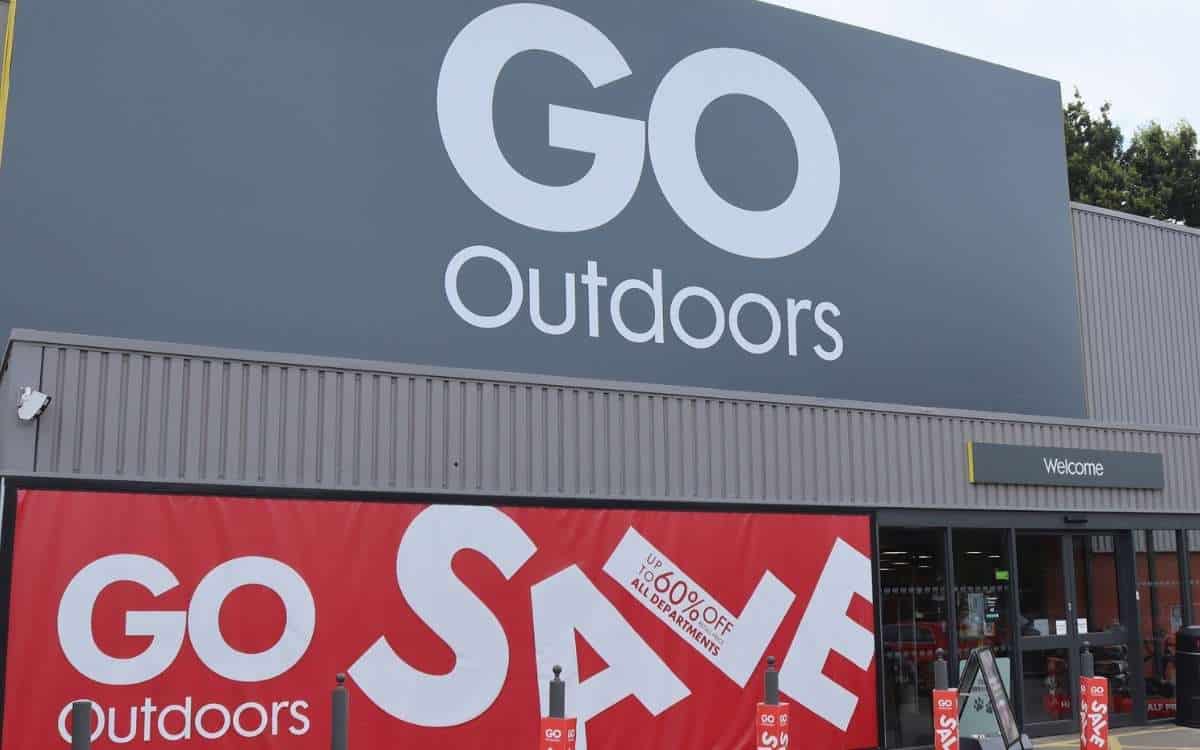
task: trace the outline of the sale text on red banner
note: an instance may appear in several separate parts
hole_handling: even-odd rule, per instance
[[[7,748],[66,747],[71,702],[92,700],[94,749],[325,750],[330,735],[329,696],[336,673],[347,673],[353,743],[367,747],[536,747],[539,736],[554,666],[560,665],[577,750],[620,750],[657,747],[744,750],[758,694],[749,681],[768,653],[780,657],[780,689],[791,704],[791,730],[810,747],[856,750],[874,747],[877,739],[870,522],[867,516],[555,507],[511,507],[39,490],[20,490],[15,505],[12,575],[1,746]]]
[[[1105,677],[1081,677],[1080,683],[1081,725],[1081,750],[1105,750],[1109,745],[1109,705],[1108,682]]]
[[[935,750],[953,750],[958,747],[960,738],[959,715],[959,694],[957,690],[933,690],[933,733]]]
[[[776,750],[789,747],[790,737],[790,712],[788,704],[771,705],[760,703],[757,707],[755,725],[755,744],[756,750]]]

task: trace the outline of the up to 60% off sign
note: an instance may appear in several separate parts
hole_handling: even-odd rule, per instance
[[[684,619],[704,630],[711,642],[705,646],[715,655],[719,653],[721,645],[735,626],[736,620],[720,606],[705,600],[705,596],[690,580],[671,567],[668,560],[651,552],[638,573],[642,583],[638,587],[643,596],[648,598],[651,605],[661,610],[677,625],[686,625]],[[698,635],[688,632],[695,640]]]

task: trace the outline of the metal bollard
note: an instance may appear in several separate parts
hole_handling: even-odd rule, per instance
[[[1095,667],[1094,656],[1090,649],[1090,642],[1084,641],[1082,645],[1082,650],[1080,668],[1080,673],[1082,677],[1095,677]]]
[[[566,718],[565,701],[565,684],[560,677],[562,670],[562,666],[556,665],[552,669],[554,676],[550,683],[549,702],[549,718],[556,719],[562,719]]]
[[[934,686],[934,690],[945,690],[949,689],[949,673],[948,664],[945,659],[945,650],[940,648],[936,650],[936,659],[933,666]],[[972,686],[966,686],[968,690]]]
[[[772,656],[767,656],[767,666],[764,677],[764,704],[772,706],[779,705],[779,675],[775,667],[776,659]]]
[[[753,725],[754,746],[761,748],[775,748],[787,746],[790,731],[789,720],[790,705],[780,703],[779,674],[775,667],[776,659],[769,655],[764,676],[764,699],[756,708]]]
[[[340,672],[336,677],[337,686],[332,690],[332,724],[331,750],[348,750],[348,693],[345,684],[346,675]]]
[[[73,702],[71,714],[72,718],[71,743],[71,750],[91,750],[92,720],[92,702],[85,700]]]
[[[561,677],[562,667],[556,664],[553,668],[553,677],[549,684],[549,699],[548,716],[543,718],[540,723],[540,733],[537,746],[540,750],[575,750],[577,719],[566,719],[565,696],[565,684]]]
[[[935,747],[940,748],[961,747],[960,716],[960,693],[949,687],[949,672],[944,650],[939,648],[935,653],[936,658],[933,665],[934,687],[932,694],[932,733],[936,740]],[[964,686],[969,690],[971,685]]]

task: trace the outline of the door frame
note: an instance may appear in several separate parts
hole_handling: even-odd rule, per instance
[[[1059,545],[1059,562],[1065,596],[1067,634],[1021,637],[1018,628],[1014,628],[1012,651],[1015,657],[1013,670],[1014,700],[1022,729],[1032,737],[1074,733],[1078,731],[1077,718],[1080,709],[1078,687],[1081,670],[1081,654],[1083,646],[1125,646],[1133,701],[1133,711],[1129,714],[1110,716],[1110,726],[1119,727],[1145,722],[1145,687],[1142,661],[1133,657],[1141,652],[1135,649],[1139,636],[1132,532],[1128,530],[1075,530],[1069,531],[1015,530],[1010,539],[1010,553],[1016,562],[1013,572],[1019,583],[1010,588],[1011,605],[1019,617],[1019,597],[1020,561],[1016,554],[1016,534],[1057,537]],[[1112,632],[1078,633],[1080,608],[1078,598],[1080,581],[1076,580],[1074,548],[1077,538],[1086,540],[1099,535],[1112,536],[1113,540],[1118,591],[1118,610],[1122,628]],[[1071,707],[1066,719],[1032,723],[1025,717],[1024,684],[1024,662],[1026,652],[1065,649],[1068,655],[1067,685],[1071,696]],[[1089,544],[1085,549],[1085,561],[1088,557]],[[1089,591],[1088,606],[1093,604]],[[1084,574],[1090,578],[1090,570]]]
[[[1121,619],[1126,626],[1133,708],[1133,712],[1113,720],[1113,726],[1147,725],[1144,668],[1139,659],[1133,658],[1140,650],[1141,628],[1136,599],[1136,573],[1133,534],[1148,530],[1171,530],[1177,534],[1177,562],[1182,582],[1190,581],[1190,554],[1187,546],[1189,530],[1200,530],[1200,516],[1194,514],[1087,512],[1020,510],[880,508],[875,511],[875,528],[939,528],[946,534],[946,545],[950,547],[952,530],[960,528],[993,529],[1007,534],[1010,575],[1016,580],[1021,566],[1016,553],[1016,533],[1027,531],[1076,534],[1113,534],[1116,548],[1123,549],[1129,563],[1117,566]],[[1022,650],[1017,632],[1014,627],[1009,643],[1012,655],[1012,702],[1023,731],[1039,737],[1041,725],[1027,726],[1024,720]],[[1193,615],[1192,604],[1200,595],[1187,585],[1181,593],[1184,625],[1196,624],[1200,619]],[[1018,586],[1014,584],[1010,589],[1009,612],[1019,613]],[[882,705],[883,679],[881,674],[879,681],[881,734],[887,708]],[[946,578],[948,602],[954,601],[953,577]],[[953,685],[957,685],[957,664],[952,662],[949,676]],[[877,653],[882,660],[883,648],[881,636],[877,636]],[[952,576],[953,567],[948,556],[944,572]],[[1079,727],[1070,725],[1067,733],[1075,734]],[[948,660],[956,660],[958,655],[951,649]],[[877,602],[883,592],[876,588]],[[956,636],[956,628],[951,628],[951,637]]]

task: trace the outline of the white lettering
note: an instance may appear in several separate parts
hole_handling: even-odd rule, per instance
[[[649,154],[663,194],[678,216],[701,237],[724,251],[748,258],[763,259],[784,257],[803,250],[821,235],[835,212],[840,185],[840,164],[836,140],[827,116],[809,90],[785,68],[758,54],[740,49],[720,48],[699,51],[683,59],[666,74],[655,93],[649,112],[648,129]],[[785,121],[793,137],[800,166],[791,194],[777,207],[764,211],[749,210],[730,204],[711,188],[701,169],[695,145],[699,119],[713,101],[731,94],[750,96],[767,104]]]
[[[563,665],[562,678],[566,684],[566,713],[579,719],[576,750],[586,750],[586,722],[628,696],[633,696],[651,714],[657,716],[689,695],[690,691],[638,634],[577,566],[573,565],[531,587],[531,594],[539,689],[543,716],[548,712],[548,683],[553,665]],[[609,665],[605,670],[580,683],[575,640],[576,630]]]
[[[221,738],[228,732],[232,722],[230,711],[223,704],[211,703],[203,706],[196,712],[194,721],[196,732],[203,738],[211,740]],[[218,729],[212,729],[205,726],[204,720],[205,714],[215,713],[219,715],[221,723]]]
[[[459,317],[471,325],[480,328],[488,329],[501,327],[512,321],[517,315],[522,304],[524,295],[521,275],[512,260],[501,251],[485,246],[472,246],[458,252],[447,265],[444,281],[445,294],[452,308]],[[465,264],[469,261],[478,258],[489,259],[500,265],[508,275],[510,284],[509,303],[502,312],[492,315],[478,314],[469,309],[461,298],[458,286],[458,276]]]
[[[608,286],[608,277],[598,276],[598,264],[594,261],[589,260],[586,267],[587,269],[580,282],[588,289],[588,314],[589,336],[594,338],[599,337],[599,297],[598,290]]]
[[[848,617],[846,611],[855,593],[868,601],[873,601],[870,559],[839,538],[827,561],[780,670],[780,689],[798,702],[843,731],[847,730],[858,703],[858,696],[825,675],[823,669],[829,652],[837,652],[865,671],[870,664],[874,653],[873,633]]]
[[[840,358],[843,352],[843,341],[840,333],[829,324],[825,319],[826,314],[830,314],[834,317],[839,317],[841,313],[837,306],[829,302],[822,302],[817,305],[815,316],[815,320],[818,328],[833,341],[833,348],[829,351],[820,346],[814,346],[813,349],[821,359],[831,362]]]
[[[176,587],[179,581],[163,564],[152,558],[140,555],[119,554],[104,557],[89,564],[72,578],[61,598],[57,618],[58,637],[66,658],[79,673],[94,681],[110,685],[132,685],[152,679],[162,673],[172,662],[182,646],[186,627],[186,614],[177,611],[157,612],[130,611],[125,616],[125,636],[149,636],[153,640],[140,655],[127,658],[112,657],[99,650],[92,631],[93,612],[100,593],[111,584],[124,581],[137,583],[157,597]]]
[[[58,719],[58,727],[60,735],[64,742],[71,743],[70,729],[67,725],[67,719],[71,716],[74,700],[67,703],[60,712]],[[96,718],[96,728],[92,730],[91,738],[93,742],[99,739],[104,733],[106,719],[104,710],[94,701],[90,701],[92,709],[92,713]]]
[[[765,354],[771,351],[778,342],[781,334],[781,321],[779,313],[775,307],[765,296],[755,293],[747,293],[739,296],[731,306],[729,316],[729,329],[734,340],[742,349],[752,354]],[[752,303],[758,305],[766,311],[771,322],[771,332],[763,342],[756,344],[748,340],[741,331],[740,316],[741,312],[745,306]]]
[[[789,298],[787,304],[788,354],[794,357],[798,355],[797,317],[801,311],[812,311],[813,305],[811,300],[805,299],[797,301],[793,299]]]
[[[239,706],[233,713],[233,726],[236,733],[241,736],[247,738],[257,737],[265,731],[269,722],[268,713],[264,706],[257,703],[249,702]],[[242,716],[249,711],[253,711],[259,715],[259,724],[253,728],[247,728],[242,722]]]
[[[159,713],[157,723],[158,732],[159,736],[168,741],[172,742],[191,738],[192,730],[192,698],[188,695],[182,705],[174,704],[164,707]],[[167,725],[168,717],[173,714],[179,714],[182,720],[180,729],[176,732],[170,732]]]
[[[442,136],[449,158],[466,184],[481,201],[505,217],[529,227],[551,232],[577,232],[599,227],[618,215],[634,196],[643,169],[645,154],[645,126],[641,121],[553,105],[549,107],[549,146],[591,154],[595,157],[590,171],[579,181],[562,187],[533,182],[511,167],[502,152],[494,128],[494,94],[499,75],[509,60],[526,51],[537,50],[551,53],[575,65],[596,89],[632,74],[620,52],[602,32],[575,15],[553,7],[529,3],[515,3],[487,11],[468,24],[451,43],[443,62],[437,86],[437,113]]]
[[[289,708],[289,712],[296,725],[288,728],[289,733],[295,736],[301,736],[307,734],[311,726],[310,720],[305,712],[309,707],[308,701],[301,700],[292,702]]]
[[[652,269],[652,285],[637,279],[627,279],[621,282],[614,288],[610,302],[610,311],[615,328],[622,337],[633,343],[645,343],[652,340],[658,343],[664,343],[662,272],[658,269]],[[628,327],[623,318],[621,310],[621,303],[624,295],[632,291],[640,291],[649,297],[653,312],[653,319],[649,328],[643,332],[635,332]]]
[[[670,317],[672,328],[676,336],[689,347],[697,349],[706,349],[715,345],[723,335],[725,328],[725,314],[722,304],[714,294],[705,288],[696,286],[688,286],[681,290],[673,297],[670,309]],[[699,298],[708,303],[714,313],[714,322],[712,331],[708,335],[701,337],[695,337],[688,333],[681,320],[681,315],[683,304],[686,300],[694,297]]]
[[[634,277],[617,282],[608,301],[609,320],[619,336],[630,343],[666,342],[667,318],[674,336],[690,348],[701,350],[717,346],[728,329],[735,344],[746,352],[757,355],[768,354],[776,348],[786,327],[789,356],[797,356],[799,347],[798,320],[801,312],[812,313],[816,327],[832,340],[833,347],[829,349],[816,345],[811,348],[822,360],[831,362],[841,357],[843,350],[842,336],[825,318],[840,316],[840,309],[831,302],[820,302],[814,310],[812,300],[786,298],[786,322],[773,301],[759,293],[744,293],[736,298],[727,313],[717,294],[701,286],[685,286],[674,294],[665,313],[666,286],[662,269],[651,269],[649,282]],[[451,259],[446,271],[446,295],[455,313],[473,327],[494,328],[506,325],[516,318],[524,301],[524,285],[521,271],[507,254],[492,248],[476,246],[462,250]],[[602,290],[609,286],[610,278],[600,273],[598,261],[588,259],[584,274],[564,273],[564,315],[561,323],[546,322],[542,309],[542,269],[528,268],[529,290],[529,317],[535,329],[548,335],[561,336],[574,330],[576,321],[577,283],[586,288],[588,337],[597,338],[601,335]],[[496,314],[477,313],[465,305],[458,288],[458,277],[465,263],[478,258],[492,260],[504,269],[509,279],[508,302],[505,310]],[[704,336],[689,332],[685,318],[687,301],[696,297],[706,303],[713,313],[712,327]],[[642,294],[649,302],[652,317],[645,330],[633,330],[625,320],[625,304],[632,293]],[[742,313],[751,305],[762,308],[767,314],[769,328],[762,341],[751,341],[744,332]]]
[[[518,54],[538,49],[573,63],[596,89],[633,74],[613,42],[592,24],[566,11],[533,3],[516,3],[489,10],[470,22],[451,43],[443,62],[437,86],[437,112],[442,138],[453,166],[479,199],[505,217],[531,228],[556,232],[577,232],[597,228],[619,215],[634,197],[644,164],[647,145],[664,197],[684,223],[702,238],[728,253],[758,259],[785,257],[806,248],[822,234],[836,210],[841,176],[837,142],[827,116],[809,90],[785,68],[761,55],[741,49],[723,48],[700,50],[679,61],[662,79],[649,106],[648,122],[553,105],[549,109],[549,145],[595,156],[586,176],[567,186],[553,186],[531,181],[512,167],[503,155],[494,127],[494,96],[501,70]],[[701,170],[695,146],[699,120],[712,101],[734,94],[752,97],[773,108],[789,128],[801,165],[791,192],[781,204],[769,210],[749,210],[727,203],[708,183]]]
[[[532,541],[510,517],[496,508],[461,506],[432,506],[422,511],[407,528],[397,550],[396,575],[401,593],[411,609],[456,653],[455,667],[446,675],[432,675],[417,670],[400,658],[382,636],[348,669],[350,674],[367,697],[386,713],[400,720],[426,727],[448,727],[466,723],[486,711],[500,694],[509,670],[509,649],[504,629],[490,609],[453,573],[452,562],[457,552],[473,549],[494,563],[507,580],[511,578],[537,550]]]
[[[564,275],[565,288],[564,297],[564,321],[559,324],[549,324],[543,319],[541,309],[540,270],[532,267],[529,271],[529,308],[531,321],[536,328],[543,333],[550,335],[563,335],[573,329],[575,323],[576,309],[575,275],[569,272]]]
[[[1043,457],[1043,464],[1047,474],[1056,474],[1060,476],[1070,476],[1103,477],[1105,470],[1104,464],[1099,462],[1072,461],[1060,458]]]
[[[213,671],[231,680],[242,682],[258,682],[276,677],[294,666],[308,649],[315,629],[316,608],[311,592],[299,574],[289,566],[270,558],[249,556],[231,560],[216,567],[197,584],[188,613],[190,638],[197,655]],[[246,653],[231,647],[220,632],[219,612],[227,596],[239,587],[253,584],[264,586],[274,592],[283,602],[286,614],[284,631],[274,645],[261,653]]]

